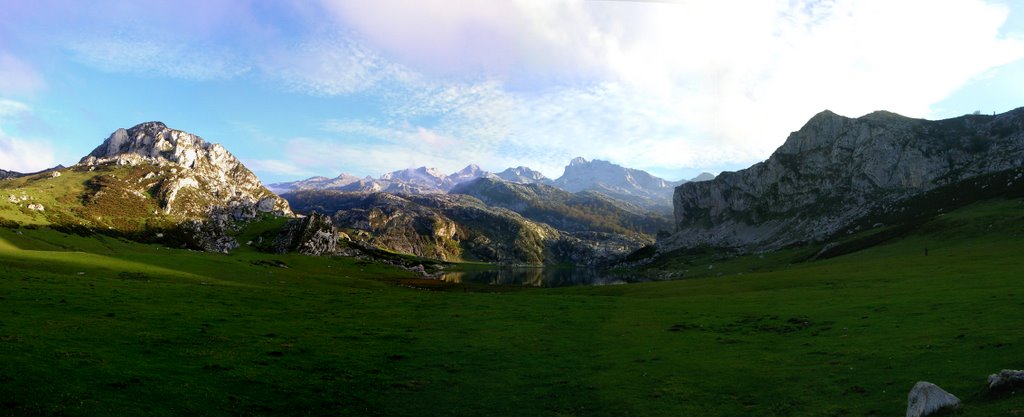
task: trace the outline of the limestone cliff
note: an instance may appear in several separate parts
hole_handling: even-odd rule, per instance
[[[723,173],[713,180],[687,183],[676,188],[674,196],[675,234],[658,243],[663,250],[707,245],[752,251],[776,249],[787,245],[825,240],[873,210],[935,188],[984,174],[1019,167],[1024,163],[1024,112],[1024,108],[996,116],[972,115],[937,121],[914,119],[887,112],[875,112],[859,118],[848,118],[826,111],[815,116],[800,130],[792,133],[783,145],[767,160],[740,171]]]

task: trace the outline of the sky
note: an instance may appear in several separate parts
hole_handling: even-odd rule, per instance
[[[371,176],[419,165],[453,172],[473,162],[492,172],[524,164],[556,179],[571,158],[603,159],[673,180],[740,169],[763,160],[816,113],[826,109],[854,118],[880,109],[920,118],[943,119],[977,111],[990,114],[1024,106],[1024,0],[373,0],[268,1],[177,0],[155,1],[0,0],[0,168],[24,173],[78,161],[117,129],[155,120],[224,145],[266,183],[346,173]]]

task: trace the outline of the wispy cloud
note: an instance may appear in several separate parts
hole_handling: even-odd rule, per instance
[[[86,64],[107,72],[157,76],[203,81],[232,78],[250,71],[251,67],[233,51],[204,45],[192,45],[145,39],[136,39],[121,37],[101,37],[76,42],[70,46],[76,59]]]

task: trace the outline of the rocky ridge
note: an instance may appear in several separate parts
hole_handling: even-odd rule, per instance
[[[825,110],[815,116],[801,129],[792,133],[783,145],[767,160],[740,171],[723,173],[713,180],[687,183],[676,188],[674,196],[675,234],[659,242],[661,250],[707,246],[730,248],[746,251],[766,251],[794,244],[823,241],[842,232],[854,232],[849,227],[864,216],[926,191],[981,175],[1020,167],[1024,161],[1024,112],[1024,108],[995,116],[971,115],[936,121],[914,119],[887,112],[877,112],[858,118],[847,118]]]

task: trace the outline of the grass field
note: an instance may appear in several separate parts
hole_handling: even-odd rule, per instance
[[[966,401],[960,416],[1024,415],[1024,398],[1010,394],[994,397],[983,394],[986,376],[1003,368],[1024,369],[1024,204],[1019,200],[997,200],[960,209],[927,223],[909,235],[866,250],[826,260],[790,264],[793,254],[713,260],[693,258],[679,265],[705,276],[681,281],[594,287],[519,289],[451,286],[437,292],[406,286],[408,272],[346,259],[263,254],[243,248],[228,256],[131,243],[110,237],[65,235],[49,229],[0,229],[0,415],[190,415],[245,416],[269,415],[582,416],[902,416],[908,391],[918,379],[935,383]]]

